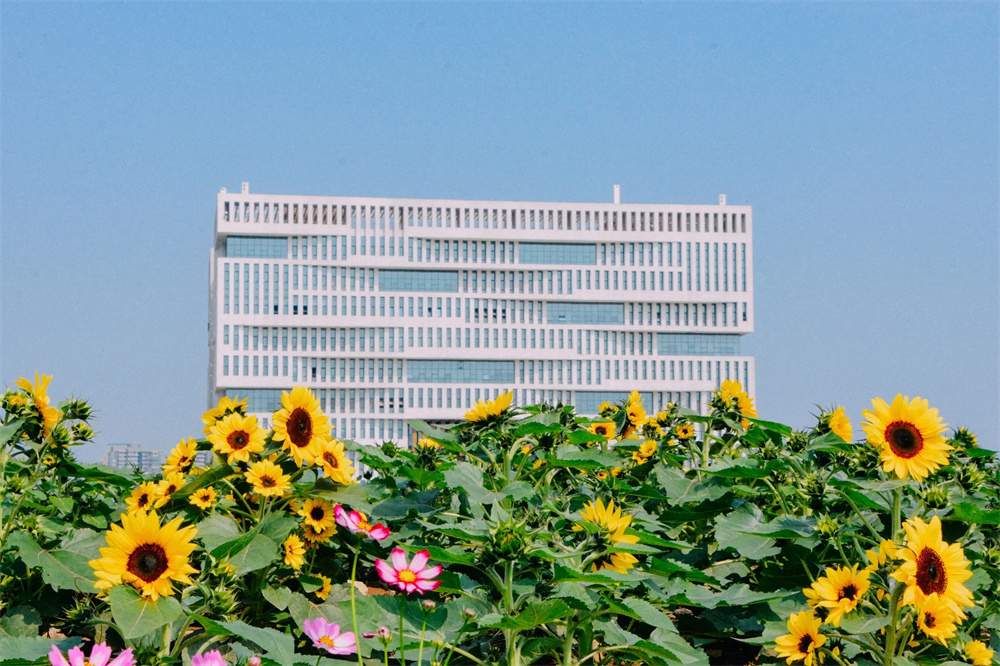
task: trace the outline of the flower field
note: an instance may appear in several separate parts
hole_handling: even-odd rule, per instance
[[[0,426],[0,666],[243,666],[421,665],[426,666],[813,664],[856,665],[995,664],[1000,648],[1000,472],[993,454],[962,428],[950,430],[936,410],[921,398],[874,399],[855,426],[842,408],[820,410],[815,427],[803,432],[761,418],[738,382],[725,381],[704,416],[677,406],[649,414],[637,393],[588,420],[566,405],[512,406],[511,393],[474,407],[463,422],[443,430],[414,421],[422,437],[411,448],[388,442],[373,447],[339,440],[307,387],[285,393],[266,430],[245,409],[245,401],[225,399],[203,416],[204,432],[176,444],[161,472],[151,478],[76,461],[72,448],[93,438],[90,406],[79,399],[52,404],[48,377],[36,375],[5,391]],[[194,465],[198,451],[213,451],[211,465]]]

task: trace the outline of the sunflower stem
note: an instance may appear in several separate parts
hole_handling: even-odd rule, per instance
[[[163,656],[168,656],[170,652],[171,636],[172,636],[171,627],[171,623],[166,623],[161,630],[161,649],[160,654]]]
[[[902,488],[893,488],[893,530],[891,538],[895,541],[901,529],[901,510]]]
[[[352,567],[350,596],[352,627],[354,632],[357,648],[357,658],[359,666],[363,666],[360,644],[360,634],[358,628],[355,597],[356,593],[356,577],[357,565],[360,553],[360,544],[356,544]]]
[[[892,666],[895,654],[897,639],[897,629],[899,610],[899,601],[906,586],[901,583],[897,582],[891,594],[890,601],[889,615],[890,621],[886,634],[886,643],[883,661],[883,666]]]

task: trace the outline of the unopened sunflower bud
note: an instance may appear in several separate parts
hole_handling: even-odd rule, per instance
[[[84,423],[75,423],[71,430],[73,443],[77,443],[91,441],[94,436],[94,430]]]
[[[74,420],[86,421],[90,419],[92,415],[92,410],[88,403],[79,399],[70,399],[65,404],[64,414],[67,419]]]

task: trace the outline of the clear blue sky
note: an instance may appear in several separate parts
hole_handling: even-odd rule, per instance
[[[625,202],[714,203],[719,193],[754,206],[757,330],[743,345],[757,359],[758,403],[762,416],[804,427],[816,405],[844,404],[856,423],[873,396],[922,395],[950,422],[972,428],[985,446],[998,446],[998,11],[996,3],[365,4],[249,3],[34,3],[5,1],[0,5],[2,37],[2,324],[0,383],[37,370],[54,375],[51,394],[84,396],[95,404],[100,444],[126,441],[165,447],[198,432],[206,402],[208,261],[216,191],[249,180],[253,192],[306,194],[609,202],[613,183],[621,183]]]

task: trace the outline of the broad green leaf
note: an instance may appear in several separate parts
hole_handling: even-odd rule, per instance
[[[697,470],[713,476],[737,479],[747,479],[764,478],[772,476],[775,471],[788,467],[784,462],[777,460],[772,460],[762,464],[754,459],[744,458],[746,459],[726,459],[718,461],[708,468]]]
[[[71,468],[74,477],[78,478],[107,483],[122,488],[130,488],[135,485],[134,478],[129,474],[122,473],[122,471],[100,464],[91,464],[79,463],[75,461],[67,461],[62,464],[67,465]]]
[[[406,496],[396,496],[378,503],[371,507],[371,517],[376,519],[397,520],[406,519],[410,510],[415,511],[418,515],[425,516],[436,513],[441,510],[433,505],[433,501],[437,494],[437,489],[423,492],[412,493]]]
[[[778,538],[792,539],[811,536],[815,533],[815,518],[803,518],[786,515],[782,515],[767,523],[761,527],[757,534]]]
[[[264,651],[264,656],[276,661],[284,666],[294,663],[294,642],[292,637],[270,628],[260,628],[252,626],[241,621],[219,623],[225,628],[237,636],[254,644]]]
[[[776,541],[772,538],[759,536],[764,525],[762,512],[755,505],[747,503],[727,515],[716,518],[716,540],[721,548],[733,548],[743,556],[749,559],[757,560],[778,554],[781,550],[775,546]]]
[[[508,498],[514,500],[526,499],[534,495],[534,489],[532,485],[523,481],[515,481],[506,485],[502,490],[490,493],[484,496],[482,500],[482,504],[491,504],[496,503]]]
[[[265,599],[271,603],[276,608],[282,611],[286,609],[292,597],[292,592],[286,587],[275,588],[268,586],[262,588],[261,592]]]
[[[536,435],[562,431],[562,426],[557,423],[548,424],[532,421],[529,421],[521,423],[513,435],[518,438],[530,435]]]
[[[661,575],[669,577],[676,575],[693,582],[716,586],[720,586],[720,581],[717,579],[684,563],[668,559],[656,558],[652,558],[646,567],[647,572]]]
[[[342,504],[355,509],[369,510],[369,497],[365,484],[356,483],[346,486],[334,484],[325,478],[318,479],[309,495],[320,497],[334,503]]]
[[[25,637],[38,637],[41,617],[38,611],[31,606],[19,605],[8,610],[0,619],[0,638]]]
[[[197,538],[201,540],[207,551],[211,552],[223,544],[231,541],[241,535],[239,527],[232,518],[219,514],[215,514],[206,518],[197,524]]]
[[[607,440],[605,437],[589,432],[588,430],[580,429],[572,432],[568,435],[567,440],[570,444],[579,446],[579,445],[591,443],[601,443]]]
[[[276,512],[267,516],[260,526],[260,534],[274,541],[277,544],[281,544],[298,525],[298,521],[288,514],[281,512]]]
[[[644,647],[647,642],[652,643],[668,650],[674,655],[674,660],[686,666],[709,666],[708,656],[702,649],[693,647],[681,635],[667,629],[659,628],[652,632],[648,641],[639,642],[636,647]]]
[[[455,433],[438,429],[428,424],[422,420],[409,420],[408,425],[418,432],[432,439],[457,443],[459,438]]]
[[[446,485],[453,490],[463,490],[467,495],[470,503],[481,504],[488,492],[484,487],[483,473],[481,469],[467,462],[462,461],[444,472],[444,480]]]
[[[792,428],[786,425],[780,423],[763,420],[754,417],[744,416],[748,421],[765,429],[773,431],[785,437],[791,436],[793,432]]]
[[[592,572],[582,573],[556,563],[554,569],[555,573],[553,579],[554,583],[569,581],[595,583],[614,586],[618,586],[622,583],[637,583],[650,576],[642,572],[638,572],[634,569],[628,573],[624,574],[608,569]]]
[[[733,505],[728,494],[718,499],[699,503],[672,507],[659,513],[659,517],[662,522],[670,525],[691,523],[710,520],[729,511]]]
[[[175,502],[179,500],[184,500],[191,494],[197,490],[214,484],[222,479],[227,478],[236,472],[228,463],[222,462],[217,459],[215,464],[206,471],[199,475],[190,477],[187,483],[171,495],[171,500]]]
[[[981,508],[970,502],[959,502],[954,505],[952,515],[949,517],[968,523],[975,523],[983,525],[996,525],[1000,524],[1000,510],[986,510]]]
[[[555,585],[553,591],[549,596],[550,599],[562,599],[575,608],[583,610],[592,610],[596,609],[599,598],[597,594],[582,584],[577,582],[564,581]]]
[[[660,628],[675,633],[677,630],[669,616],[660,609],[643,599],[631,597],[615,601],[610,599],[609,606],[618,613],[643,622],[654,628]]]
[[[242,549],[234,553],[228,557],[229,563],[236,567],[235,575],[237,576],[266,567],[278,558],[280,547],[275,541],[262,534],[253,534],[250,542]]]
[[[35,636],[27,637],[5,637],[0,634],[0,666],[28,663],[34,662],[43,658],[50,652],[53,644],[65,653],[82,642],[80,638],[53,639]]]
[[[622,462],[617,455],[595,449],[581,450],[575,450],[566,446],[558,448],[554,456],[548,458],[549,465],[556,467],[566,467],[583,470],[589,470],[602,469],[620,466]]]
[[[5,445],[16,434],[23,424],[23,419],[18,418],[11,421],[11,422],[0,427],[0,445]]]
[[[518,615],[502,617],[493,627],[503,629],[512,629],[525,631],[544,624],[572,615],[575,611],[559,598],[529,603]]]
[[[875,632],[884,627],[888,626],[890,619],[888,616],[868,616],[857,613],[852,613],[842,617],[840,629],[845,632],[851,634],[858,634]]]
[[[108,593],[108,599],[114,621],[121,629],[125,639],[134,639],[152,632],[177,619],[182,613],[181,604],[173,597],[161,597],[155,602],[143,598],[134,590],[127,586],[119,585],[112,588]]]
[[[404,544],[400,544],[400,547],[410,552],[418,552],[425,549],[429,554],[432,563],[448,563],[474,566],[476,562],[476,557],[474,553],[460,548],[443,548],[431,545],[417,546]]]
[[[715,481],[710,484],[705,484],[695,478],[688,478],[683,470],[678,469],[661,464],[657,464],[654,469],[654,476],[658,486],[662,490],[662,494],[673,505],[679,505],[694,502],[702,502],[712,500],[717,500],[729,492],[729,488],[720,484],[725,482]]]
[[[57,590],[68,590],[92,592],[95,580],[94,573],[88,562],[98,556],[94,548],[95,543],[92,537],[87,539],[83,536],[96,534],[89,530],[80,530],[85,534],[74,541],[72,537],[65,542],[68,548],[57,548],[49,550],[41,549],[27,533],[21,532],[14,533],[7,541],[10,545],[18,548],[22,558],[28,566],[41,568],[43,580]]]

